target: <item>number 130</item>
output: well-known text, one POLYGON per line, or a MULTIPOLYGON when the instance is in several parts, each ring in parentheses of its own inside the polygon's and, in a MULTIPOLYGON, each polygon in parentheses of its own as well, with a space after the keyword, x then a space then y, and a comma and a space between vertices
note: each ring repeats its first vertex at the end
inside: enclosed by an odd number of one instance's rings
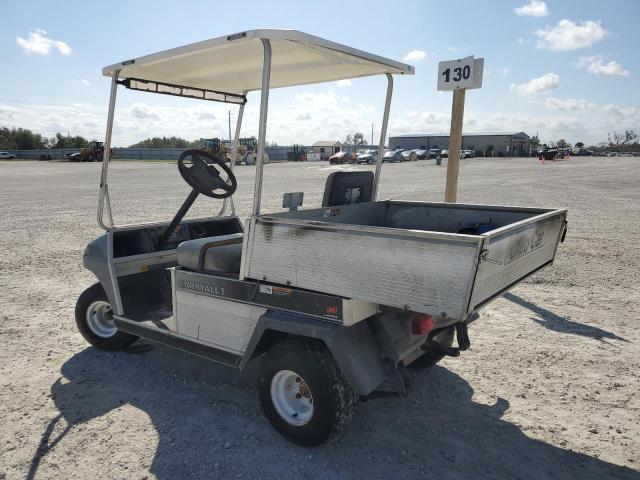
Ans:
MULTIPOLYGON (((463 67, 457 67, 453 69, 453 81, 458 82, 463 79, 465 80, 469 79, 470 75, 470 65, 466 65, 463 67)), ((449 69, 444 70, 442 74, 445 78, 445 82, 450 82, 451 78, 451 69, 447 68, 449 69)))

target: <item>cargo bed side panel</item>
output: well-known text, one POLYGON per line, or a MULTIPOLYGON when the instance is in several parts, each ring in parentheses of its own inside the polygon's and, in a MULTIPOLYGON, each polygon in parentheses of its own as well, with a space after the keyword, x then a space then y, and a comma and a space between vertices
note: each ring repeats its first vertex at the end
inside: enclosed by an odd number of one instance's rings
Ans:
POLYGON ((551 262, 554 258, 559 238, 563 231, 566 214, 566 210, 557 210, 489 233, 485 239, 469 305, 469 312, 473 311, 515 285, 537 270, 551 262))
POLYGON ((482 239, 462 236, 458 239, 441 240, 411 236, 399 230, 366 227, 372 232, 355 232, 343 226, 336 225, 329 229, 317 228, 312 224, 301 226, 258 221, 254 230, 255 239, 247 265, 246 277, 340 296, 408 310, 459 319, 465 317, 466 305, 482 239))

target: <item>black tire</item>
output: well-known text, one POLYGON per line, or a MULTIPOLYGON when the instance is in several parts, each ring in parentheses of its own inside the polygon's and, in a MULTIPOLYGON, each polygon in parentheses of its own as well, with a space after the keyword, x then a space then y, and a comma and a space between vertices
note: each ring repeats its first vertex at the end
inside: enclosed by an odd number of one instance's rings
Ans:
MULTIPOLYGON (((425 346, 426 350, 424 354, 408 365, 407 368, 414 369, 424 369, 435 365, 446 356, 444 353, 436 347, 430 346, 425 346)), ((437 342, 448 347, 452 347, 455 334, 455 328, 452 326, 438 335, 433 339, 437 342)))
POLYGON ((130 345, 138 339, 138 337, 121 331, 117 331, 112 335, 108 337, 102 337, 97 335, 92 331, 87 322, 87 310, 96 302, 104 302, 109 303, 106 293, 100 284, 94 284, 83 292, 78 299, 75 310, 75 317, 77 328, 87 342, 96 347, 105 350, 120 350, 125 348, 130 345))
POLYGON ((356 412, 358 397, 336 364, 326 347, 321 342, 287 340, 274 346, 263 355, 257 373, 257 390, 261 406, 265 415, 273 427, 288 440, 303 446, 316 446, 325 442, 343 428, 356 412), (277 373, 288 370, 299 376, 296 381, 302 380, 301 384, 306 386, 310 392, 313 409, 310 419, 304 425, 294 425, 283 418, 277 410, 273 402, 271 392, 272 383, 277 373))

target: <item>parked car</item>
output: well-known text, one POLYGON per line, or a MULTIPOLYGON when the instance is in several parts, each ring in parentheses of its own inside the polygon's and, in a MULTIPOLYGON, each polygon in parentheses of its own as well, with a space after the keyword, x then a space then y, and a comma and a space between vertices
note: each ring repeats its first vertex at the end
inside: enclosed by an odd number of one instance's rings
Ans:
POLYGON ((15 155, 8 152, 0 152, 0 159, 15 159, 16 157, 15 155))
POLYGON ((544 148, 540 151, 539 156, 543 158, 545 159, 543 160, 554 160, 559 157, 558 156, 559 154, 558 149, 552 148, 544 148))
POLYGON ((461 158, 472 158, 475 156, 473 150, 462 150, 461 153, 461 158))
POLYGON ((412 150, 402 150, 401 155, 402 161, 413 161, 417 160, 417 156, 415 152, 412 150))
POLYGON ((401 162, 402 160, 402 155, 403 149, 397 149, 393 150, 387 150, 383 156, 383 162, 401 162))
POLYGON ((356 164, 376 164, 379 158, 379 155, 377 150, 366 150, 356 156, 356 164))
POLYGON ((594 153, 590 150, 581 148, 575 153, 573 154, 576 156, 592 156, 593 154, 594 153))
POLYGON ((382 159, 383 163, 386 162, 392 162, 394 161, 395 151, 393 150, 386 150, 383 154, 382 159))
POLYGON ((422 160, 428 158, 428 154, 429 152, 425 149, 420 149, 416 150, 417 159, 422 160))
POLYGON ((342 151, 336 153, 329 158, 329 163, 332 164, 338 164, 353 163, 353 157, 350 152, 342 151))
POLYGON ((440 155, 441 158, 448 158, 449 152, 448 150, 444 149, 445 150, 441 150, 440 155))
POLYGON ((67 161, 72 162, 78 162, 82 161, 82 157, 80 152, 73 152, 75 153, 70 153, 64 154, 64 157, 67 161))
POLYGON ((436 158, 440 155, 441 149, 435 148, 433 148, 428 151, 428 157, 426 157, 430 159, 434 159, 436 158))

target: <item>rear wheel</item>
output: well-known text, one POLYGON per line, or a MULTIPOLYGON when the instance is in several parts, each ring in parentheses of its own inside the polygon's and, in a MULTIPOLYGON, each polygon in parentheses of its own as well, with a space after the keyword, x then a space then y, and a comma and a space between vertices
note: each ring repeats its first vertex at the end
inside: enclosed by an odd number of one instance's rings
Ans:
MULTIPOLYGON (((441 350, 434 346, 427 345, 424 347, 425 353, 407 366, 407 368, 414 369, 422 369, 430 367, 436 364, 446 356, 441 350)), ((442 345, 448 347, 452 347, 455 334, 455 328, 452 326, 435 336, 433 340, 442 345)))
POLYGON ((100 284, 95 284, 84 291, 80 296, 76 304, 75 315, 76 322, 78 329, 87 342, 98 348, 106 350, 118 350, 127 347, 139 338, 124 332, 118 331, 113 319, 113 314, 111 306, 104 290, 100 284))
POLYGON ((257 389, 260 402, 265 415, 271 424, 281 435, 297 444, 305 446, 314 446, 323 443, 340 430, 355 413, 357 405, 358 397, 342 374, 329 352, 323 344, 307 341, 288 341, 278 344, 265 353, 258 369, 257 389))

